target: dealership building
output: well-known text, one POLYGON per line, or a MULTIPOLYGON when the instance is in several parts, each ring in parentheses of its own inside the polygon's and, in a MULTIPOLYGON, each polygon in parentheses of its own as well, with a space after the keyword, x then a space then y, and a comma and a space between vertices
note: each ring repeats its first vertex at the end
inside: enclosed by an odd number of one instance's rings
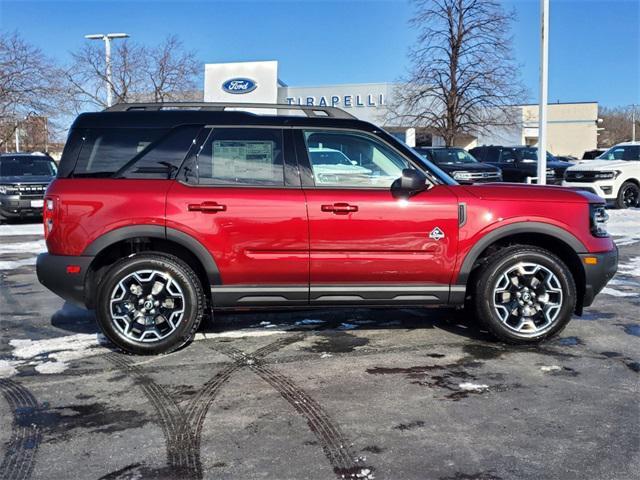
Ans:
MULTIPOLYGON (((403 85, 394 83, 372 83, 306 86, 289 86, 279 78, 277 61, 246 62, 205 64, 204 100, 208 102, 273 103, 315 106, 334 106, 345 110, 357 118, 380 125, 407 141, 410 145, 416 142, 422 145, 441 145, 443 140, 436 136, 415 134, 422 130, 420 125, 398 125, 388 121, 387 106, 393 104, 395 91, 403 85)), ((585 151, 595 149, 597 145, 598 115, 598 102, 573 102, 548 104, 547 149, 556 155, 570 155, 580 158, 585 151)), ((514 107, 515 124, 509 128, 497 128, 485 133, 458 139, 457 145, 469 149, 479 145, 535 145, 538 139, 538 105, 521 105, 514 107)))

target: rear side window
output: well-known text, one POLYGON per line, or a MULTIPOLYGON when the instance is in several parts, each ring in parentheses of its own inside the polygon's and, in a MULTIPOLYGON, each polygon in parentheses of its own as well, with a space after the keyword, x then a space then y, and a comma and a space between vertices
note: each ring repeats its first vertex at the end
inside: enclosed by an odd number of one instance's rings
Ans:
POLYGON ((115 128, 111 129, 96 129, 88 130, 84 136, 81 149, 72 176, 103 177, 110 177, 153 143, 157 141, 167 133, 167 129, 126 129, 115 128))
POLYGON ((282 131, 278 129, 244 128, 216 128, 211 131, 199 150, 185 165, 184 176, 189 183, 195 183, 203 185, 256 186, 284 186, 284 167, 282 131))

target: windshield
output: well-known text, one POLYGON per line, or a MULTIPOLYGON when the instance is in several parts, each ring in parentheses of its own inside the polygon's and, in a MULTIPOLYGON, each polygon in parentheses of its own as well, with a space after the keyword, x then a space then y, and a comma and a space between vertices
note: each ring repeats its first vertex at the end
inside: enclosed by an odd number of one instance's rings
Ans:
POLYGON ((18 156, 14 157, 6 157, 0 158, 0 176, 4 177, 13 176, 55 176, 57 171, 56 164, 48 158, 43 158, 32 156, 18 156))
MULTIPOLYGON (((515 149, 519 153, 520 161, 525 162, 537 162, 538 157, 537 152, 537 148, 534 147, 530 148, 515 149)), ((547 161, 555 160, 555 157, 548 152, 546 153, 547 161)))
POLYGON ((463 149, 443 149, 432 149, 430 152, 434 162, 439 165, 467 164, 474 163, 478 163, 475 158, 463 149))
POLYGON ((640 145, 626 145, 622 146, 615 146, 606 151, 601 155, 596 158, 604 160, 640 160, 640 145))

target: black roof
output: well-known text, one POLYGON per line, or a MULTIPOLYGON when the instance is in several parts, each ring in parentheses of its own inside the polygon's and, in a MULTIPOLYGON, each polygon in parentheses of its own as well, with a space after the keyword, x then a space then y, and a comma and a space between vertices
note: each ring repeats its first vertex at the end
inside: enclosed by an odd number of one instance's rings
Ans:
POLYGON ((109 111, 90 113, 84 113, 78 116, 74 122, 71 128, 171 128, 183 125, 219 125, 230 126, 237 125, 274 126, 333 127, 350 128, 368 131, 373 131, 379 129, 375 125, 357 119, 322 117, 308 117, 277 115, 257 115, 252 113, 239 111, 168 110, 158 111, 109 111))

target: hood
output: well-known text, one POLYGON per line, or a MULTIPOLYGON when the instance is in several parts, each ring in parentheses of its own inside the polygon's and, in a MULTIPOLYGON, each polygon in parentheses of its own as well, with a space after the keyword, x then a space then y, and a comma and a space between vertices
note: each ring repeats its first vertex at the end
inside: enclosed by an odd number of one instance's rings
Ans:
POLYGON ((436 164, 439 168, 447 172, 456 172, 460 171, 479 172, 485 171, 492 172, 498 172, 501 170, 497 167, 492 165, 481 163, 477 163, 472 163, 445 164, 436 164))
POLYGON ((55 178, 51 176, 0 176, 0 184, 48 184, 55 178))
POLYGON ((631 161, 619 160, 586 160, 575 165, 570 169, 577 171, 594 171, 613 170, 621 168, 627 168, 631 166, 640 166, 640 161, 636 161, 630 160, 631 161))
POLYGON ((556 204, 569 203, 601 203, 604 201, 594 193, 556 186, 543 186, 524 184, 507 183, 503 184, 495 183, 490 184, 475 184, 462 187, 469 193, 478 198, 485 200, 531 202, 548 202, 556 204))

